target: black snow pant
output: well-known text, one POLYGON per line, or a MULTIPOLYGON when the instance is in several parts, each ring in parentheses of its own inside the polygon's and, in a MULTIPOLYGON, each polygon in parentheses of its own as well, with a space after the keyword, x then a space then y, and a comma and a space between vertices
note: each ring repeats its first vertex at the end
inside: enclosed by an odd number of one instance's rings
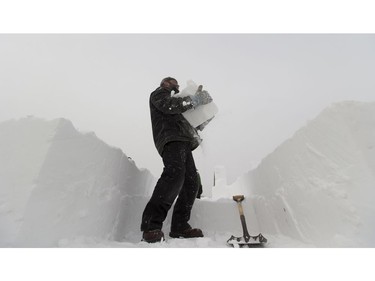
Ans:
POLYGON ((148 231, 157 229, 161 230, 163 223, 166 218, 168 212, 176 198, 177 198, 172 214, 171 231, 176 232, 184 230, 191 227, 188 223, 193 205, 198 191, 197 174, 195 165, 189 142, 176 141, 165 144, 162 156, 164 165, 164 169, 162 174, 156 185, 150 200, 146 206, 142 216, 141 231, 148 231))

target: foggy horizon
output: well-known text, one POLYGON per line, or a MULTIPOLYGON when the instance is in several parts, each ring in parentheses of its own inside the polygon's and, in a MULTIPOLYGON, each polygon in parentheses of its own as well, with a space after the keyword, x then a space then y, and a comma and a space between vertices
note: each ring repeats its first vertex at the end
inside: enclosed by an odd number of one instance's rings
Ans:
POLYGON ((91 131, 108 144, 120 148, 135 161, 138 167, 149 169, 157 178, 162 170, 162 161, 153 144, 148 101, 150 93, 158 86, 162 78, 172 76, 178 80, 182 90, 190 78, 210 92, 220 112, 201 134, 204 141, 202 145, 195 153, 197 167, 205 172, 205 180, 208 185, 212 180, 212 173, 215 166, 224 165, 230 182, 251 169, 267 155, 330 104, 347 100, 374 102, 375 83, 373 77, 375 66, 375 36, 371 34, 0 34, 0 122, 10 119, 17 119, 31 115, 44 119, 65 118, 71 120, 76 128, 84 132, 91 131))

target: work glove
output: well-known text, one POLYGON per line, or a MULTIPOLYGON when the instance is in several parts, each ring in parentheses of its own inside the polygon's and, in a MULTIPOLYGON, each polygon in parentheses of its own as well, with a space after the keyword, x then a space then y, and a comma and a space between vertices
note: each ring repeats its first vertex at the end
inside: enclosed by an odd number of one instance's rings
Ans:
POLYGON ((199 87, 196 93, 191 97, 193 106, 196 107, 200 105, 204 105, 209 103, 212 102, 212 98, 207 91, 203 90, 202 92, 202 86, 199 86, 199 87))

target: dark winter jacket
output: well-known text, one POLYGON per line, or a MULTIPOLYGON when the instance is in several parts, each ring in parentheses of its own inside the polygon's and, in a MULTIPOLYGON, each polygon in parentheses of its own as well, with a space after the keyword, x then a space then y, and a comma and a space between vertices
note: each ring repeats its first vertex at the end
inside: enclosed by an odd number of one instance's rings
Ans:
POLYGON ((183 116, 182 113, 192 108, 193 108, 190 97, 172 97, 171 92, 164 88, 160 87, 150 94, 150 108, 153 136, 156 148, 161 156, 165 145, 169 142, 176 141, 185 141, 190 142, 192 151, 199 146, 200 140, 197 132, 183 116))

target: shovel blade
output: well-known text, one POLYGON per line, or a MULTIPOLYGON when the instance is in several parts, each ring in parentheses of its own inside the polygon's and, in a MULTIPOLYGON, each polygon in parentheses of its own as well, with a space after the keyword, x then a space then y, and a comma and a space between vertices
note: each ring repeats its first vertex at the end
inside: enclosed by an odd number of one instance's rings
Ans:
POLYGON ((260 234, 256 236, 250 236, 249 239, 245 239, 244 237, 236 237, 232 235, 227 241, 227 244, 233 247, 239 248, 246 247, 262 247, 266 242, 267 244, 267 239, 261 234, 260 234))

